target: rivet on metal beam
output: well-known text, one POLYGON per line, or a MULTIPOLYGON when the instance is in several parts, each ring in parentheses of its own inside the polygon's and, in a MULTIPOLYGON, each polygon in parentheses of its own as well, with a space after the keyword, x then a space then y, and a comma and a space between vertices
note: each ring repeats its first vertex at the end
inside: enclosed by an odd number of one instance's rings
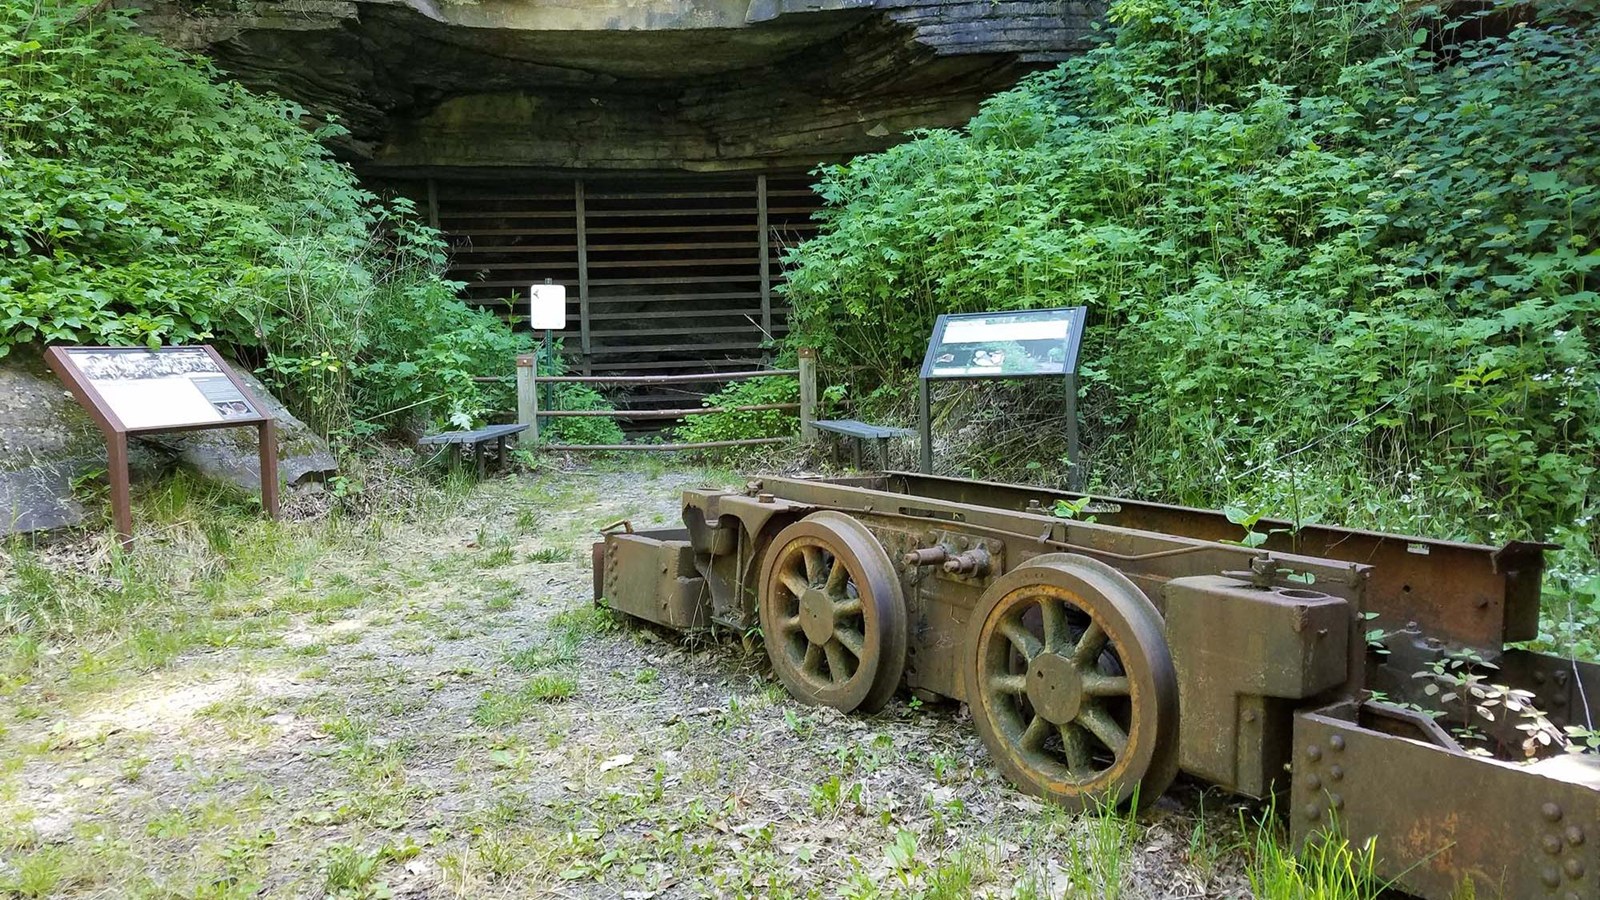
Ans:
POLYGON ((1562 852, 1563 844, 1560 838, 1555 835, 1545 835, 1541 841, 1542 847, 1545 853, 1553 856, 1558 855, 1562 852))
POLYGON ((1315 745, 1312 745, 1307 748, 1306 754, 1309 759, 1313 761, 1321 760, 1322 752, 1319 746, 1315 745))
POLYGON ((1342 767, 1338 765, 1334 765, 1330 767, 1329 774, 1330 779, 1334 781, 1342 780, 1344 775, 1344 771, 1342 767))
POLYGON ((1583 844, 1585 838, 1583 830, 1579 826, 1571 825, 1565 831, 1566 842, 1575 847, 1583 844))
POLYGON ((1541 872, 1540 879, 1548 887, 1553 889, 1560 886, 1561 880, 1560 871, 1553 865, 1545 867, 1541 872))
POLYGON ((1304 809, 1304 814, 1307 819, 1314 821, 1320 818, 1321 814, 1321 808, 1319 803, 1313 802, 1307 804, 1304 809))
POLYGON ((1563 864, 1563 868, 1565 872, 1570 879, 1577 880, 1584 876, 1585 868, 1581 860, 1575 857, 1569 857, 1563 864))
POLYGON ((1563 816, 1563 810, 1559 805, 1553 802, 1547 802, 1541 806, 1541 812, 1545 819, 1551 822, 1558 822, 1563 816))
POLYGON ((1335 751, 1342 751, 1345 745, 1345 741, 1342 735, 1333 735, 1328 742, 1330 748, 1335 751))

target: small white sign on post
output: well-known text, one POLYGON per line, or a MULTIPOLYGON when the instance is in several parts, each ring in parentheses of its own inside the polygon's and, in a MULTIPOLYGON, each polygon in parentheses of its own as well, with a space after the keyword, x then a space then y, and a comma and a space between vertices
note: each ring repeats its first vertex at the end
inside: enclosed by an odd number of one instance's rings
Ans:
POLYGON ((557 284, 537 284, 530 287, 530 327, 534 330, 563 330, 566 324, 566 286, 557 284))

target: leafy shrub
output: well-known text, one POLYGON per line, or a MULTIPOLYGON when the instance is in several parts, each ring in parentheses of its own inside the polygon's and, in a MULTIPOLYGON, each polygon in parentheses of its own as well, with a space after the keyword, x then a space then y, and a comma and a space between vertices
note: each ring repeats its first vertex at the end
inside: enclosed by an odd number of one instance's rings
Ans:
POLYGON ((1243 1, 1127 0, 1111 4, 1112 37, 1104 46, 990 100, 964 131, 926 131, 907 144, 821 172, 823 234, 791 253, 792 343, 819 348, 828 366, 862 366, 890 384, 919 360, 936 313, 1087 304, 1091 318, 1083 364, 1091 479, 1109 489, 1219 507, 1229 501, 1279 514, 1467 537, 1542 534, 1600 509, 1600 380, 1592 271, 1600 262, 1600 49, 1592 38, 1593 16, 1570 4, 1540 4, 1539 20, 1502 36, 1467 40, 1459 23, 1421 23, 1392 0, 1243 1))
POLYGON ((304 109, 220 79, 206 62, 187 59, 132 31, 128 15, 80 0, 39 5, 29 0, 0 0, 0 355, 28 342, 173 343, 213 340, 243 351, 298 413, 325 430, 369 431, 419 418, 463 423, 509 405, 509 391, 476 385, 471 375, 505 373, 522 342, 491 316, 458 302, 455 285, 440 279, 445 250, 437 234, 416 224, 406 203, 383 204, 317 142, 336 128, 303 129, 304 109))
MULTIPOLYGON (((687 418, 673 432, 678 441, 693 443, 778 437, 798 434, 799 420, 794 410, 748 410, 721 412, 687 418)), ((773 377, 731 382, 719 391, 704 398, 702 406, 733 411, 736 407, 799 403, 799 385, 796 379, 785 377, 773 377)))

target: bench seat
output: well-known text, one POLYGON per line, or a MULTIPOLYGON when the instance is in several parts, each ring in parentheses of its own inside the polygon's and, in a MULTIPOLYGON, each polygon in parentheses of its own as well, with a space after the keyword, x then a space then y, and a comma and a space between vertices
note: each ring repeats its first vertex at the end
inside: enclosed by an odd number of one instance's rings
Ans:
POLYGON ((877 445, 881 469, 888 469, 888 441, 893 438, 914 436, 917 432, 912 429, 871 424, 855 420, 820 420, 811 423, 816 429, 836 434, 854 439, 853 448, 853 458, 855 466, 860 469, 862 461, 862 445, 869 439, 877 445))
MULTIPOLYGON (((529 426, 521 424, 491 425, 480 429, 446 432, 425 436, 418 440, 418 445, 469 446, 473 454, 478 475, 481 479, 486 473, 484 446, 491 441, 497 442, 499 466, 503 469, 507 460, 506 439, 527 430, 529 426)), ((452 466, 456 458, 452 455, 452 466)))

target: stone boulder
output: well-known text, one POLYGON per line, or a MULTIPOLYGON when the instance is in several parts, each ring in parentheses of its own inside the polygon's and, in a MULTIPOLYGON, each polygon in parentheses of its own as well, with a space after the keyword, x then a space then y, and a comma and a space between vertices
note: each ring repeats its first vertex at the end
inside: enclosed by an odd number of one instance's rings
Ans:
MULTIPOLYGON (((21 348, 0 360, 0 536, 77 526, 86 517, 81 485, 106 470, 106 445, 98 428, 44 362, 38 348, 21 348)), ((203 477, 231 483, 251 492, 259 491, 260 478, 255 429, 230 428, 135 438, 130 445, 130 466, 134 482, 148 481, 181 466, 203 477)), ((283 407, 248 371, 233 366, 278 421, 280 474, 286 486, 295 486, 333 472, 337 466, 325 443, 283 407)))

